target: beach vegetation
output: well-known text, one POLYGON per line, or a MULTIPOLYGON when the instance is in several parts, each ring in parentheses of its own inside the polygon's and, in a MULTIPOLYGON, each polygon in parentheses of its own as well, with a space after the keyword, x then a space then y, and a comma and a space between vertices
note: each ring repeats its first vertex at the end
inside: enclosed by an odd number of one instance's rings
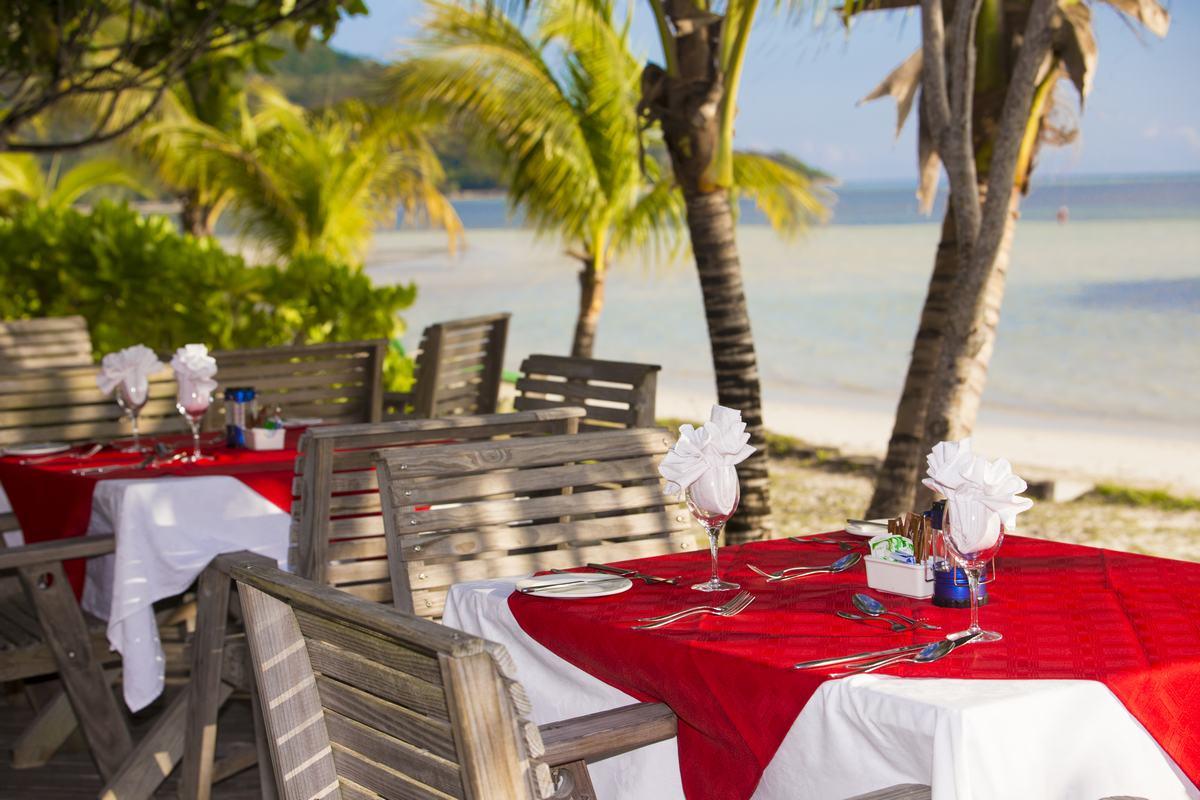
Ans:
POLYGON ((157 0, 151 4, 124 0, 6 0, 0 6, 0 27, 6 32, 0 51, 0 151, 46 153, 78 149, 117 139, 144 121, 189 65, 209 54, 237 48, 275 32, 285 32, 301 47, 318 29, 323 38, 331 36, 343 14, 366 14, 364 0, 288 0, 276 3, 247 3, 234 0, 157 0), (46 114, 74 110, 82 105, 92 109, 84 124, 43 125, 46 114), (136 96, 136 108, 117 109, 136 96))
POLYGON ((10 215, 19 207, 29 204, 42 208, 65 209, 80 201, 117 190, 143 197, 153 196, 155 188, 150 180, 124 160, 114 157, 93 157, 65 165, 62 154, 57 154, 44 161, 29 153, 0 153, 0 215, 10 215))
MULTIPOLYGON (((950 183, 950 198, 887 454, 866 514, 869 518, 889 516, 927 505, 931 497, 917 480, 923 457, 937 441, 965 439, 974 428, 994 347, 1020 201, 1028 189, 1040 146, 1071 141, 1075 132, 1054 92, 1061 81, 1072 84, 1082 105, 1092 86, 1097 56, 1090 4, 1036 0, 1016 4, 993 0, 957 2, 947 14, 940 0, 887 3, 859 0, 843 7, 846 20, 866 11, 921 6, 922 48, 899 65, 866 99, 892 96, 898 104, 898 132, 915 104, 918 118, 918 194, 923 212, 931 208, 943 164, 950 183)), ((1165 36, 1170 18, 1157 0, 1135 3, 1111 2, 1112 7, 1157 35, 1165 36)))
MULTIPOLYGON (((396 339, 405 331, 400 313, 416 300, 415 285, 375 286, 358 266, 311 253, 267 264, 249 265, 241 256, 223 251, 215 239, 180 234, 166 216, 143 216, 126 205, 101 200, 88 214, 74 209, 25 204, 0 221, 0 318, 9 319, 80 314, 87 319, 95 351, 102 354, 140 343, 166 354, 183 342, 203 341, 215 350, 377 338, 396 339)), ((388 387, 404 391, 412 382, 412 364, 394 347, 387 356, 385 370, 388 387)))
MULTIPOLYGON (((507 187, 510 207, 539 232, 559 237, 579 264, 580 298, 571 354, 591 358, 603 305, 606 275, 613 262, 637 250, 664 260, 678 253, 685 243, 683 198, 665 160, 660 130, 643 131, 637 110, 642 65, 631 51, 629 19, 617 19, 614 4, 550 0, 537 6, 535 25, 526 33, 524 22, 490 9, 435 1, 414 55, 390 68, 387 78, 391 106, 406 108, 416 105, 438 115, 458 130, 471 131, 474 140, 502 165, 501 180, 507 187)), ((738 193, 753 198, 776 229, 790 234, 825 212, 817 185, 822 175, 780 155, 734 153, 733 184, 738 193)))
POLYGON ((1135 507, 1152 508, 1164 511, 1200 511, 1200 498, 1177 495, 1165 490, 1139 488, 1110 483, 1101 483, 1081 499, 1093 499, 1108 503, 1135 507))

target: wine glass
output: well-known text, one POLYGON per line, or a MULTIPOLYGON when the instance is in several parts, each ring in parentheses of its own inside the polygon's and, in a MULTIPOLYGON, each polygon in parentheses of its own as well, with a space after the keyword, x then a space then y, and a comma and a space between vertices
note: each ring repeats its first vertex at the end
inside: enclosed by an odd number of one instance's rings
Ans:
POLYGON ((711 577, 707 581, 693 585, 691 589, 708 592, 734 590, 740 588, 739 584, 721 580, 718 571, 718 539, 723 526, 736 510, 740 499, 736 470, 731 466, 707 470, 702 477, 689 486, 686 493, 686 502, 692 514, 704 527, 709 538, 711 559, 711 577))
POLYGON ((126 416, 130 419, 132 427, 132 443, 120 452, 137 453, 143 452, 140 442, 138 426, 138 416, 148 400, 148 384, 143 384, 136 386, 131 386, 129 381, 123 380, 117 385, 116 398, 118 404, 126 416))
POLYGON ((184 460, 190 463, 194 463, 212 458, 201 453, 200 444, 200 426, 204 416, 212 402, 212 393, 210 389, 198 387, 190 382, 180 385, 177 400, 177 409, 187 420, 191 429, 193 442, 193 453, 184 460))
MULTIPOLYGON (((1002 639, 1002 634, 994 631, 985 631, 980 627, 978 619, 978 599, 981 571, 992 560, 1002 544, 1005 532, 1004 524, 999 524, 999 532, 994 541, 989 546, 969 551, 964 548, 970 544, 963 540, 961 529, 955 530, 951 512, 951 504, 947 503, 943 516, 942 528, 945 545, 966 574, 968 582, 970 598, 970 625, 968 629, 949 635, 948 639, 955 639, 973 635, 973 642, 993 642, 1002 639)), ((971 504, 968 513, 987 514, 988 510, 977 504, 971 504)))

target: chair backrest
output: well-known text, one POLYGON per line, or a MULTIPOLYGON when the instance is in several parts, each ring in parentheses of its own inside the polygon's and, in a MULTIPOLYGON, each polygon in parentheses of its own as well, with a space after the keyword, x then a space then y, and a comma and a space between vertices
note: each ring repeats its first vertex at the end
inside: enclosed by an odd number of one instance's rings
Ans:
POLYGON ((430 418, 464 414, 490 414, 496 412, 503 366, 510 313, 498 313, 482 316, 438 323, 425 328, 415 366, 415 384, 413 395, 414 416, 430 418))
MULTIPOLYGON (((382 368, 387 346, 385 339, 282 347, 248 349, 214 352, 218 367, 217 379, 222 388, 247 386, 255 388, 260 408, 280 405, 288 417, 314 417, 330 423, 354 423, 377 422, 381 417, 383 387, 382 368)), ((210 414, 210 425, 223 426, 223 403, 217 403, 216 413, 210 414)))
MULTIPOLYGON (((96 383, 97 367, 88 366, 0 373, 0 446, 40 441, 100 441, 128 437, 132 430, 114 398, 101 392, 96 383)), ((176 408, 176 384, 169 368, 151 377, 148 401, 139 415, 139 430, 143 433, 179 432, 188 428, 176 408)))
POLYGON ((292 538, 289 559, 291 570, 314 581, 330 584, 368 600, 391 602, 392 592, 373 452, 395 447, 488 439, 503 436, 574 433, 584 410, 577 407, 532 412, 393 421, 365 425, 323 426, 308 429, 300 438, 293 494, 299 499, 293 502, 292 538))
POLYGON ((661 429, 637 429, 385 451, 378 461, 394 599, 398 608, 425 617, 441 616, 449 587, 455 582, 513 576, 541 569, 578 566, 590 562, 607 562, 675 552, 692 546, 686 534, 689 517, 661 488, 656 464, 673 440, 661 429))
POLYGON ((8 372, 16 370, 58 367, 85 366, 93 363, 93 348, 86 320, 80 316, 70 316, 4 321, 0 321, 0 372, 8 372))
POLYGON ((263 720, 279 792, 284 800, 308 800, 312 798, 470 798, 474 800, 531 800, 552 795, 549 769, 539 760, 544 748, 538 728, 528 721, 529 704, 505 650, 501 646, 268 567, 245 564, 234 569, 263 720))
POLYGON ((530 355, 521 365, 522 376, 516 383, 518 394, 513 405, 518 411, 570 405, 583 406, 588 416, 580 425, 588 429, 651 427, 655 425, 657 372, 662 368, 657 365, 544 355, 530 355))

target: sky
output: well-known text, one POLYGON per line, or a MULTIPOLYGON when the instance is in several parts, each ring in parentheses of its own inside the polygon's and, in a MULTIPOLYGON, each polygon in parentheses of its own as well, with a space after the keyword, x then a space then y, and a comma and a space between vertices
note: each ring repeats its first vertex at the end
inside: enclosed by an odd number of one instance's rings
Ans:
MULTIPOLYGON (((769 11, 774 5, 765 3, 750 44, 740 99, 735 141, 741 149, 784 150, 846 181, 914 179, 916 174, 914 120, 895 138, 895 105, 889 98, 860 106, 856 102, 919 46, 919 17, 910 13, 875 14, 861 18, 847 35, 836 23, 814 28, 810 18, 790 20, 769 11)), ((1080 118, 1081 135, 1073 145, 1045 150, 1036 172, 1045 181, 1085 175, 1200 171, 1200 1, 1178 0, 1168 5, 1173 17, 1170 32, 1164 41, 1131 26, 1105 5, 1095 4, 1095 27, 1100 53, 1092 93, 1080 118)), ((417 36, 423 9, 421 0, 367 0, 371 15, 344 20, 333 37, 334 48, 384 61, 402 57, 405 41, 417 36)), ((659 60, 655 36, 643 2, 636 3, 635 49, 650 60, 659 60)), ((1063 84, 1071 108, 1078 108, 1076 95, 1063 84)))

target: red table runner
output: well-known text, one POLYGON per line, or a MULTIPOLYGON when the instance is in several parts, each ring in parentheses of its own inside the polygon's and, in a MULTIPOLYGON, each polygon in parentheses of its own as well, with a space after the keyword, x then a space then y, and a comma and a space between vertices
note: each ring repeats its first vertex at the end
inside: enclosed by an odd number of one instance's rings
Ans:
MULTIPOLYGON (((288 430, 284 450, 259 451, 226 448, 222 445, 202 447, 203 452, 216 458, 195 464, 176 463, 165 467, 146 470, 132 470, 144 458, 136 454, 105 450, 86 460, 64 458, 23 465, 17 456, 0 458, 0 481, 21 527, 25 542, 31 543, 83 535, 89 524, 94 488, 99 481, 113 479, 153 479, 168 476, 195 476, 228 475, 236 478, 287 513, 291 509, 293 468, 300 430, 288 430), (128 463, 131 469, 96 475, 75 475, 71 471, 82 466, 95 467, 128 463)), ((66 562, 65 571, 77 594, 83 589, 84 561, 66 562)), ((191 447, 191 436, 156 437, 153 441, 164 441, 179 449, 191 447)))
MULTIPOLYGON (((969 613, 866 589, 864 568, 772 585, 746 568, 748 562, 771 571, 788 566, 828 563, 841 554, 836 548, 775 540, 722 549, 722 574, 756 595, 753 605, 734 618, 700 616, 652 631, 630 630, 636 618, 674 611, 715 597, 683 588, 640 584, 617 596, 567 602, 513 593, 508 603, 521 628, 548 649, 594 676, 639 699, 667 703, 679 717, 678 745, 685 793, 692 798, 748 798, 799 713, 827 675, 827 671, 790 669, 795 662, 935 639, 944 632, 892 634, 834 616, 836 609, 852 610, 850 594, 866 590, 900 613, 916 613, 950 632, 967 627, 969 613)), ((990 679, 1089 679, 1104 682, 1194 782, 1200 785, 1200 727, 1194 722, 1200 712, 1200 564, 1012 536, 1001 549, 990 603, 981 609, 982 626, 1004 633, 1000 642, 965 647, 944 660, 929 665, 898 665, 882 671, 895 676, 990 679)), ((708 576, 707 552, 672 555, 619 563, 658 576, 682 575, 687 586, 708 576)))

